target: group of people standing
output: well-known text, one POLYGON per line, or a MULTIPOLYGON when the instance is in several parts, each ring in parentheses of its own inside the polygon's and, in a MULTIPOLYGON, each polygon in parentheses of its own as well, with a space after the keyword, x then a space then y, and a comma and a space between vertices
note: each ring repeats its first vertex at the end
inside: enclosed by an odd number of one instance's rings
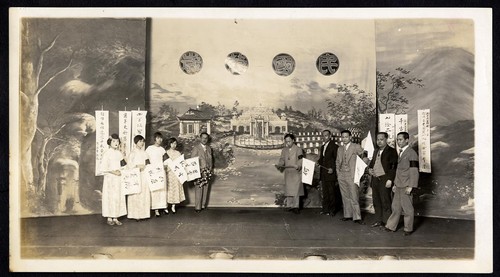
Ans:
MULTIPOLYGON (((175 138, 168 138, 166 148, 163 145, 163 135, 158 131, 154 135, 154 143, 145 149, 145 138, 139 134, 133 138, 134 145, 127 158, 120 150, 121 142, 117 134, 111 135, 107 142, 109 149, 104 152, 99 169, 100 174, 104 175, 102 194, 102 216, 107 218, 107 225, 122 225, 118 218, 127 214, 127 218, 139 221, 150 218, 152 210, 157 218, 163 214, 176 214, 176 205, 186 200, 183 185, 179 180, 172 169, 167 164, 167 159, 175 160, 182 155, 177 149, 178 143, 175 138), (126 196, 122 191, 121 169, 139 168, 140 172, 140 192, 126 196), (155 182, 161 182, 159 189, 151 190, 149 186, 152 181, 146 170, 149 163, 153 167, 161 167, 162 178, 156 179, 155 182)), ((213 170, 212 150, 208 144, 209 137, 208 133, 201 133, 200 138, 200 143, 194 146, 190 157, 199 157, 200 170, 204 173, 201 178, 194 181, 195 187, 195 211, 199 212, 206 208, 209 178, 205 176, 213 170)))
MULTIPOLYGON (((406 131, 398 133, 396 140, 400 153, 387 144, 388 134, 384 132, 379 132, 376 139, 377 147, 370 162, 365 156, 364 161, 368 163, 368 173, 371 178, 372 195, 375 212, 375 222, 370 226, 380 227, 389 232, 396 232, 400 217, 404 213, 404 235, 410 235, 413 231, 414 210, 412 203, 412 190, 418 186, 419 173, 418 168, 418 155, 409 145, 409 135, 406 131)), ((319 214, 333 216, 343 207, 343 216, 340 221, 352 221, 357 224, 366 225, 362 219, 359 201, 359 187, 355 182, 355 172, 357 156, 362 157, 364 152, 360 145, 352 142, 352 133, 348 130, 341 131, 341 139, 342 145, 337 145, 332 139, 332 133, 326 129, 322 133, 323 144, 320 150, 320 156, 317 163, 320 170, 320 180, 322 188, 322 210, 319 214)), ((286 207, 291 211, 298 214, 299 210, 300 196, 304 196, 304 190, 301 180, 301 173, 303 153, 302 149, 295 144, 295 136, 288 133, 285 137, 285 146, 281 153, 277 168, 285 172, 285 185, 286 207)))

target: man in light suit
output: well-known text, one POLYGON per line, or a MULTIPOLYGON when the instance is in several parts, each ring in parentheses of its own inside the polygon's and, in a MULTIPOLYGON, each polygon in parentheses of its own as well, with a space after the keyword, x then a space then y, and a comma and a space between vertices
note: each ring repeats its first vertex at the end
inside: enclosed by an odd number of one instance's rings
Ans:
POLYGON ((320 156, 318 162, 320 166, 320 177, 322 189, 322 209, 320 214, 333 216, 337 213, 336 206, 336 197, 337 199, 336 190, 337 180, 336 161, 338 146, 334 141, 331 141, 331 132, 328 130, 324 130, 322 133, 324 143, 321 147, 320 152, 320 156))
POLYGON ((404 213, 404 235, 407 236, 413 232, 414 210, 412 203, 412 189, 418 187, 419 169, 418 155, 409 145, 409 134, 406 132, 400 132, 397 136, 397 143, 400 148, 400 151, 393 189, 394 195, 392 203, 392 212, 385 226, 385 230, 395 232, 397 228, 402 211, 404 213))
POLYGON ((280 171, 284 171, 285 183, 285 187, 286 205, 289 211, 291 211, 296 214, 299 214, 300 202, 300 196, 304 196, 304 189, 302 181, 302 174, 301 170, 302 168, 303 150, 295 144, 296 137, 292 134, 286 134, 284 138, 285 142, 285 146, 282 150, 278 164, 276 166, 280 171))
POLYGON ((384 226, 391 213, 391 189, 394 182, 398 159, 398 155, 396 150, 388 145, 387 144, 388 134, 385 132, 379 132, 376 137, 377 149, 374 151, 372 159, 369 165, 369 174, 372 176, 371 181, 373 204, 375 211, 375 222, 371 225, 374 227, 384 226))
MULTIPOLYGON (((191 153, 191 157, 199 157, 200 172, 203 172, 205 170, 212 172, 213 168, 213 161, 212 148, 208 145, 209 139, 209 134, 203 131, 200 135, 200 143, 194 146, 191 153)), ((208 192, 208 183, 200 186, 200 179, 195 180, 195 210, 198 214, 202 209, 206 209, 207 198, 208 192)))
POLYGON ((336 167, 343 205, 343 211, 344 217, 339 220, 343 221, 352 220, 356 223, 363 225, 365 225, 361 217, 361 213, 359 203, 359 187, 354 183, 355 165, 356 167, 357 156, 363 155, 363 150, 360 145, 352 142, 352 133, 348 130, 343 130, 341 133, 341 139, 343 144, 338 150, 336 161, 336 167))

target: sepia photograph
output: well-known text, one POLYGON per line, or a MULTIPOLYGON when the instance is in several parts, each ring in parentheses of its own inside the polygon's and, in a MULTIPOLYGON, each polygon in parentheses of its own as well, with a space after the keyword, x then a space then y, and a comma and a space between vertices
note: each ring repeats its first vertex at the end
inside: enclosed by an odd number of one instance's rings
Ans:
POLYGON ((310 273, 416 272, 487 273, 493 271, 492 162, 492 43, 492 9, 449 8, 445 9, 315 9, 91 8, 11 8, 9 13, 10 207, 10 270, 14 272, 253 272, 310 273))

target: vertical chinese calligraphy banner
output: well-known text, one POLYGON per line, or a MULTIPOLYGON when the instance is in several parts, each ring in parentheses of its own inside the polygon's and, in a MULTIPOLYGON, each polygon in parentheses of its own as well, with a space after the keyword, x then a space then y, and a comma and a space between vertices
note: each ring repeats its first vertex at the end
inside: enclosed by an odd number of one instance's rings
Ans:
POLYGON ((417 110, 418 120, 418 139, 419 161, 419 172, 431 173, 431 158, 430 125, 430 109, 423 110, 417 110))
POLYGON ((131 128, 132 124, 131 117, 131 112, 129 111, 119 111, 119 136, 122 144, 125 149, 125 153, 127 157, 130 152, 131 146, 131 128))
MULTIPOLYGON (((400 115, 395 115, 395 135, 396 137, 399 132, 408 132, 408 115, 406 114, 398 114, 400 115)), ((397 150, 399 150, 400 149, 396 142, 395 145, 397 150)))
POLYGON ((147 111, 143 111, 139 110, 140 111, 132 111, 132 136, 130 137, 134 137, 137 135, 141 135, 146 138, 146 119, 147 111))
POLYGON ((98 169, 101 163, 102 158, 104 151, 108 148, 107 141, 109 134, 109 112, 101 110, 99 111, 95 111, 96 127, 96 140, 95 171, 95 175, 98 176, 98 169))
POLYGON ((388 133, 389 138, 388 139, 388 144, 394 146, 395 128, 395 114, 380 114, 379 117, 379 131, 388 133))

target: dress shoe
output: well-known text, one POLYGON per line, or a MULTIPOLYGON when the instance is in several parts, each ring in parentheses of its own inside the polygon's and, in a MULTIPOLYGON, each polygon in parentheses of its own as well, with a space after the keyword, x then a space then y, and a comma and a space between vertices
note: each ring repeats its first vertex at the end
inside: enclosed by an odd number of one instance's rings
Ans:
POLYGON ((344 217, 339 219, 342 221, 348 221, 352 219, 353 218, 346 218, 344 217))
POLYGON ((202 211, 200 210, 195 210, 196 213, 200 213, 202 211))
POLYGON ((331 215, 329 214, 331 213, 322 211, 321 210, 320 215, 331 215))
POLYGON ((386 227, 384 227, 384 231, 389 232, 396 232, 386 227))
POLYGON ((116 225, 120 226, 123 224, 119 221, 117 220, 119 219, 114 219, 113 221, 116 225))
POLYGON ((353 222, 361 225, 365 225, 365 222, 362 220, 354 220, 353 222))
POLYGON ((159 211, 155 211, 155 217, 161 217, 161 213, 159 211))
POLYGON ((373 227, 378 227, 383 225, 383 223, 379 221, 374 223, 370 226, 373 227))
POLYGON ((412 232, 410 231, 404 231, 404 236, 408 236, 412 234, 412 232))
POLYGON ((115 223, 111 220, 107 220, 107 224, 111 226, 115 225, 115 223))

